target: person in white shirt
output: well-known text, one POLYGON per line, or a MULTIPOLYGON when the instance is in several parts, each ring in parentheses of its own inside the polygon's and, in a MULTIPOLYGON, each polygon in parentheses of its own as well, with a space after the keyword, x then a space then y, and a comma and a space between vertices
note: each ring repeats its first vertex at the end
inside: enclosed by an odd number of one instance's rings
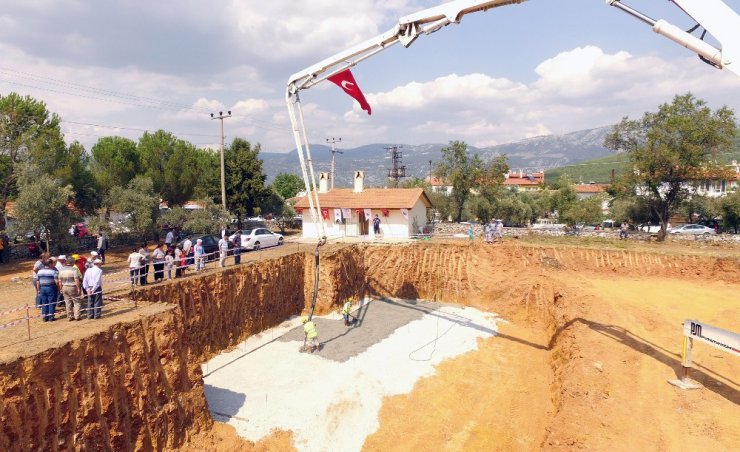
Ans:
POLYGON ((186 238, 182 243, 182 253, 186 256, 187 260, 187 262, 186 260, 188 266, 192 264, 193 263, 192 250, 193 245, 192 241, 188 238, 186 238))
POLYGON ((102 270, 100 267, 103 262, 99 259, 95 259, 93 262, 94 266, 85 272, 82 284, 83 288, 88 296, 88 319, 99 319, 101 315, 103 295, 102 294, 102 270))
POLYGON ((228 247, 229 243, 228 236, 225 236, 220 239, 218 243, 220 262, 220 267, 225 267, 225 263, 228 255, 228 247))
POLYGON ((167 280, 171 280, 172 278, 172 268, 174 264, 174 255, 173 257, 174 252, 172 250, 168 250, 166 255, 165 258, 165 262, 166 276, 167 280))
POLYGON ((136 248, 133 248, 132 252, 127 258, 130 273, 131 285, 136 286, 139 281, 139 272, 142 265, 142 261, 144 260, 144 256, 139 253, 136 248))
POLYGON ((156 282, 161 281, 164 277, 165 255, 164 246, 160 241, 160 244, 153 250, 152 255, 153 264, 154 272, 154 281, 156 282))

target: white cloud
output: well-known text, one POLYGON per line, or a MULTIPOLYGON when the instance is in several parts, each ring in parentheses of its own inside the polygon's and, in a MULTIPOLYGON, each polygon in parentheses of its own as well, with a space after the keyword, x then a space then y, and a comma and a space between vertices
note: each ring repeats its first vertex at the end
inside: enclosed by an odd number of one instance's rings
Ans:
POLYGON ((309 56, 326 56, 373 36, 384 30, 379 29, 379 24, 388 22, 390 18, 397 19, 401 14, 409 12, 412 2, 403 0, 387 1, 357 0, 352 1, 340 0, 318 0, 305 4, 277 1, 263 2, 257 9, 251 2, 232 0, 226 19, 227 23, 236 23, 236 32, 233 38, 251 52, 270 61, 284 61, 309 56))

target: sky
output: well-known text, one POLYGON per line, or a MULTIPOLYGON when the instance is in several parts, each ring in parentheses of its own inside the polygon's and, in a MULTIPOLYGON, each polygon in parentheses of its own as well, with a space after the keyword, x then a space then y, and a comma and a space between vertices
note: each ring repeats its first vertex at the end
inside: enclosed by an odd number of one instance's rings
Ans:
MULTIPOLYGON (((310 2, 239 0, 126 0, 0 0, 0 95, 15 92, 42 100, 61 117, 66 142, 77 140, 89 150, 101 136, 119 135, 136 140, 147 130, 164 129, 199 146, 217 147, 220 140, 219 121, 210 120, 210 113, 231 110, 233 116, 223 121, 227 143, 237 136, 259 144, 265 152, 289 152, 294 146, 285 100, 287 77, 333 54, 392 28, 401 16, 442 3, 434 0, 314 0, 310 2)), ((328 81, 300 93, 310 142, 323 144, 328 137, 342 137, 341 147, 350 148, 372 143, 421 144, 462 140, 474 146, 489 146, 547 134, 557 134, 614 124, 625 116, 635 118, 688 91, 717 108, 726 105, 740 112, 740 76, 702 64, 695 54, 652 32, 649 27, 599 0, 532 0, 469 15, 431 35, 423 35, 408 49, 396 44, 351 69, 374 111, 369 117, 354 100, 328 81)), ((685 30, 694 23, 669 1, 629 0, 625 3, 655 19, 666 19, 685 30)), ((724 0, 739 13, 740 0, 724 0)))

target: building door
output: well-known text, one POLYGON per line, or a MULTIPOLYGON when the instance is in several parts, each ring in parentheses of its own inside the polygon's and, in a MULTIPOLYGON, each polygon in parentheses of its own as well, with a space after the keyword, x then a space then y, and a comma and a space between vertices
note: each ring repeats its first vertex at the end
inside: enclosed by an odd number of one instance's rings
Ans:
POLYGON ((369 220, 365 216, 364 210, 361 210, 358 212, 359 226, 360 235, 369 235, 369 224, 368 226, 369 220))

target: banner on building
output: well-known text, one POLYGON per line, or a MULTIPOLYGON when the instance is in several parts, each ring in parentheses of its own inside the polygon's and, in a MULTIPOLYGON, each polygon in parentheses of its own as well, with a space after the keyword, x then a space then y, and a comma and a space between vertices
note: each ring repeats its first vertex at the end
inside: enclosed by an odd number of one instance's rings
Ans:
POLYGON ((403 208, 401 209, 400 209, 402 214, 407 221, 409 219, 408 210, 409 209, 403 208))
POLYGON ((340 208, 335 208, 334 211, 334 219, 335 223, 341 223, 342 221, 342 212, 340 208))

